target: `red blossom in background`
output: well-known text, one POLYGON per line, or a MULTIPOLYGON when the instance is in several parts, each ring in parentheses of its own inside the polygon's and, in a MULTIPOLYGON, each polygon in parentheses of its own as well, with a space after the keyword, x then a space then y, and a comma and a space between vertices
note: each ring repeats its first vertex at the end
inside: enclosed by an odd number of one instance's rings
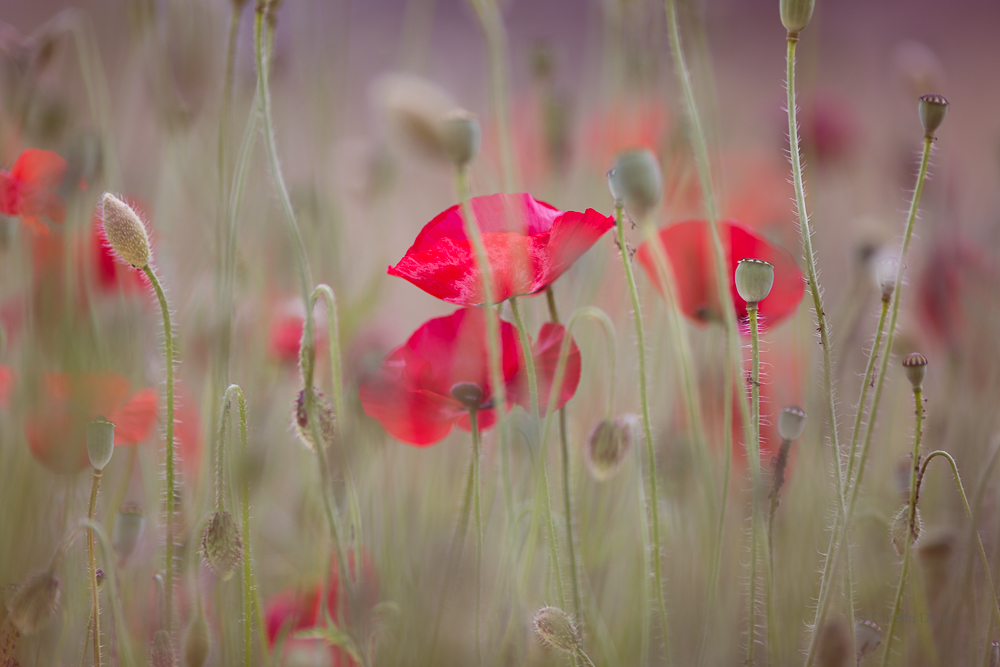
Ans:
MULTIPOLYGON (((697 220, 678 223, 660 230, 659 237, 673 273, 680 309, 689 318, 700 323, 723 320, 717 297, 711 233, 705 221, 697 220)), ((728 261, 729 284, 738 320, 747 317, 746 303, 738 294, 733 277, 739 260, 746 258, 762 259, 774 265, 774 283, 768 297, 760 302, 759 309, 762 325, 773 325, 795 312, 804 294, 804 278, 793 257, 787 250, 771 243, 764 237, 736 221, 722 222, 722 240, 728 261)), ((638 250, 637 256, 648 276, 661 291, 652 249, 645 242, 638 250)))
POLYGON ((13 370, 8 365, 0 365, 0 408, 6 408, 9 403, 10 395, 10 391, 13 384, 14 378, 13 370))
POLYGON ((148 436, 156 422, 158 395, 155 389, 146 388, 129 397, 130 382, 125 378, 113 373, 48 373, 41 377, 41 395, 24 422, 24 430, 32 455, 47 468, 58 473, 74 473, 89 466, 85 436, 86 424, 101 415, 115 424, 115 446, 136 445, 148 436))
MULTIPOLYGON (((474 403, 480 430, 494 425, 493 393, 490 383, 484 311, 467 307, 448 316, 430 320, 420 327, 403 346, 390 353, 380 369, 362 383, 360 394, 364 413, 378 420, 389 433, 401 441, 420 446, 432 445, 447 436, 455 425, 467 431, 471 428, 469 418, 470 402, 474 403), (470 399, 466 392, 464 402, 451 391, 460 385, 476 394, 470 399)), ((502 369, 504 374, 508 410, 513 403, 527 407, 529 403, 528 389, 515 328, 507 322, 501 322, 502 369)), ((541 410, 546 408, 552 388, 559 350, 566 332, 562 325, 545 324, 531 349, 536 362, 541 410)), ((575 342, 571 342, 565 376, 556 404, 559 409, 574 395, 580 378, 580 354, 575 342)))
POLYGON ((930 246, 930 251, 924 269, 917 282, 917 313, 934 340, 958 352, 968 340, 972 324, 982 324, 982 319, 976 317, 997 297, 998 276, 988 257, 975 245, 952 238, 938 238, 930 246))
MULTIPOLYGON (((522 194, 498 194, 473 198, 470 202, 481 231, 494 278, 495 301, 500 302, 514 296, 533 294, 545 289, 561 275, 609 229, 614 226, 614 219, 590 209, 583 213, 561 211, 522 192, 522 194)), ((456 205, 439 214, 423 228, 412 246, 397 264, 388 268, 388 274, 404 278, 431 295, 453 304, 464 306, 481 305, 484 301, 481 277, 470 242, 464 233, 462 206, 456 205)))
POLYGON ((19 217, 26 226, 35 233, 41 235, 48 234, 48 229, 40 217, 45 217, 56 223, 62 223, 65 217, 65 204, 61 198, 51 190, 59 185, 66 170, 67 163, 61 156, 51 151, 30 148, 23 151, 17 159, 10 171, 0 169, 0 212, 8 216, 19 217))

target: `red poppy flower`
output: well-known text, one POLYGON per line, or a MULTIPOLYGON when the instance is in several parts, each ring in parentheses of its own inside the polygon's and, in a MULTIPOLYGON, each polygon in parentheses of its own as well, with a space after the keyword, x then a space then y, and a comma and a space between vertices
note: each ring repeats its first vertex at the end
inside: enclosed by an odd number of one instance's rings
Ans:
MULTIPOLYGON (((614 226, 614 219, 589 209, 585 212, 563 212, 526 194, 498 194, 473 198, 471 204, 480 229, 493 273, 495 300, 499 302, 515 296, 537 293, 555 281, 609 229, 614 226)), ((389 274, 404 278, 433 296, 457 305, 472 306, 484 303, 480 274, 471 245, 464 232, 461 206, 456 205, 439 214, 423 228, 412 246, 397 264, 388 268, 389 274)))
POLYGON ((36 233, 43 235, 48 233, 48 229, 39 217, 44 216, 57 223, 61 223, 65 216, 65 205, 61 198, 52 191, 61 181, 66 169, 67 163, 62 157, 51 151, 36 149, 25 149, 17 159, 10 171, 0 169, 0 213, 14 217, 20 217, 27 227, 36 233))
MULTIPOLYGON (((706 222, 698 220, 678 223, 660 230, 659 236, 672 270, 681 311, 688 317, 700 323, 723 320, 718 302, 710 231, 706 222)), ((728 261, 729 286, 739 320, 747 317, 746 303, 738 294, 733 276, 740 259, 755 258, 767 261, 774 265, 774 282, 769 296, 758 304, 762 324, 773 325, 795 312, 804 294, 804 278, 793 257, 787 250, 771 243, 767 239, 737 221, 722 222, 722 240, 728 261)), ((645 242, 638 250, 638 259, 657 288, 661 290, 652 249, 645 242)))
POLYGON ((983 320, 976 317, 979 313, 990 311, 985 306, 992 303, 997 292, 998 277, 988 258, 978 247, 967 242, 950 238, 939 238, 931 245, 924 269, 917 284, 918 314, 934 340, 953 350, 960 350, 968 340, 974 325, 982 324, 983 320))
MULTIPOLYGON (((420 446, 430 445, 444 439, 456 424, 466 431, 471 429, 469 418, 470 405, 476 408, 479 429, 486 429, 494 425, 493 394, 490 384, 484 312, 480 309, 461 309, 449 316, 429 320, 412 335, 407 342, 389 355, 380 369, 361 384, 360 395, 365 413, 379 420, 387 431, 401 441, 420 446)), ((561 325, 545 324, 532 348, 538 379, 540 402, 544 410, 551 392, 559 352, 566 330, 561 325)), ((501 321, 502 364, 509 409, 512 402, 527 407, 529 403, 526 377, 520 359, 517 332, 511 324, 501 321)), ((565 376, 556 404, 559 409, 574 395, 580 376, 580 352, 572 340, 565 376)))
MULTIPOLYGON (((304 324, 304 308, 301 299, 290 299, 279 305, 272 314, 269 334, 268 351, 270 356, 281 363, 298 364, 304 324)), ((323 357, 328 349, 322 342, 326 340, 325 317, 318 308, 314 313, 314 348, 317 359, 323 357)))
POLYGON ((85 436, 86 424, 102 415, 115 424, 115 446, 135 445, 145 439, 156 422, 158 395, 155 389, 150 388, 142 390, 129 397, 129 381, 122 376, 108 373, 90 373, 80 374, 50 373, 43 376, 40 401, 25 419, 24 426, 26 438, 33 456, 48 469, 58 473, 73 473, 89 466, 85 436))
POLYGON ((7 407, 9 400, 11 387, 12 387, 14 378, 13 371, 8 365, 0 365, 0 407, 4 408, 7 407))

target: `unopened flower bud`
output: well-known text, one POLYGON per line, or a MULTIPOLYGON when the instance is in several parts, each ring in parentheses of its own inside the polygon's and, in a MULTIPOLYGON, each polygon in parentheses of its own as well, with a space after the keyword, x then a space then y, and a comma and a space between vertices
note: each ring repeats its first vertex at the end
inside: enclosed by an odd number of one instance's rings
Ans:
POLYGON ((61 582, 53 570, 43 570, 32 574, 11 594, 6 599, 8 618, 21 634, 30 635, 41 629, 54 618, 59 608, 61 593, 61 582))
POLYGON ((624 207, 625 203, 621 186, 618 180, 618 170, 614 167, 608 170, 607 175, 608 186, 616 208, 624 207))
POLYGON ((211 646, 210 630, 204 614, 200 608, 192 620, 186 631, 183 650, 184 656, 184 664, 188 667, 203 667, 207 660, 211 646))
POLYGON ((145 519, 144 514, 140 506, 131 503, 122 506, 115 518, 112 533, 113 548, 121 561, 127 560, 134 551, 140 540, 144 531, 145 519))
POLYGON ((911 545, 917 542, 923 529, 922 519, 920 513, 919 508, 916 508, 913 522, 912 531, 910 525, 910 508, 909 503, 905 503, 892 519, 889 528, 890 535, 892 542, 897 554, 902 555, 905 548, 907 536, 909 533, 911 545))
POLYGON ((480 151, 481 143, 481 130, 479 122, 475 115, 463 109, 455 109, 447 113, 442 121, 440 130, 446 156, 458 167, 464 167, 474 160, 480 151))
POLYGON ((882 632, 880 627, 872 621, 867 620, 860 620, 855 623, 855 637, 858 663, 865 656, 874 651, 881 643, 882 632))
POLYGON ((875 279, 881 293, 881 297, 883 301, 889 301, 891 298, 896 286, 896 279, 899 263, 898 257, 894 255, 883 255, 877 259, 875 270, 875 279))
POLYGON ((541 640, 548 645, 574 655, 578 654, 582 647, 582 638, 571 617, 565 612, 558 608, 549 606, 539 609, 536 613, 533 620, 536 632, 541 640))
POLYGON ((781 21, 789 34, 797 34, 807 27, 813 14, 815 5, 815 0, 780 0, 780 11, 781 21))
POLYGON ((763 260, 751 258, 739 260, 735 273, 735 282, 739 295, 749 305, 758 303, 769 295, 774 279, 774 265, 763 260))
POLYGON ((626 206, 634 210, 641 216, 653 209, 661 201, 663 190, 663 181, 659 163, 653 152, 648 149, 638 149, 622 153, 618 156, 614 170, 614 178, 615 184, 611 186, 614 198, 623 200, 626 206))
POLYGON ((914 391, 918 391, 922 389, 922 384, 926 374, 926 369, 928 362, 927 358, 923 355, 919 353, 911 353, 902 359, 902 364, 907 377, 913 386, 914 391))
POLYGON ((218 511, 206 520, 202 532, 201 553, 205 561, 221 579, 226 580, 231 577, 242 556, 242 544, 240 534, 232 515, 225 511, 218 511))
MULTIPOLYGON (((312 387, 311 391, 315 413, 318 417, 319 423, 319 431, 325 447, 331 446, 334 440, 335 432, 335 419, 332 407, 322 392, 312 387)), ((309 423, 308 414, 305 403, 305 389, 299 392, 293 407, 293 426, 300 441, 311 450, 315 449, 312 429, 309 423)))
POLYGON ((627 416, 614 419, 602 419, 592 430, 587 440, 584 452, 586 465, 593 477, 599 481, 603 481, 612 477, 618 471, 630 452, 635 439, 635 422, 634 418, 627 416))
POLYGON ((150 667, 177 667, 178 662, 170 635, 166 630, 158 630, 153 637, 150 648, 149 661, 150 667))
POLYGON ((103 210, 103 226, 106 238, 113 251, 124 261, 136 268, 143 268, 151 262, 151 246, 146 228, 133 208, 110 193, 105 193, 102 200, 103 210))
POLYGON ((98 417, 95 421, 88 423, 86 427, 86 440, 89 459, 92 466, 95 470, 102 470, 111 459, 114 451, 114 433, 115 425, 102 417, 98 417))
POLYGON ((433 83, 415 76, 399 74, 386 74, 376 81, 372 88, 372 101, 384 115, 391 134, 402 143, 427 157, 446 160, 450 158, 442 130, 442 121, 455 106, 449 95, 433 83))
POLYGON ((802 435, 806 424, 806 413, 802 408, 796 405, 783 407, 779 415, 778 428, 780 437, 784 440, 793 441, 802 435))
POLYGON ((942 123, 946 115, 949 104, 948 100, 941 95, 937 94, 927 94, 920 97, 919 106, 919 114, 921 122, 925 130, 925 136, 931 139, 942 123))

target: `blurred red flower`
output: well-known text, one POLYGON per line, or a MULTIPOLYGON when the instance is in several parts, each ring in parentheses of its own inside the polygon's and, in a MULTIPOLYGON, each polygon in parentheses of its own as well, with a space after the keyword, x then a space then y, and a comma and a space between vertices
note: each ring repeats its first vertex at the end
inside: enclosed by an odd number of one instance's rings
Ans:
POLYGON ((24 430, 32 455, 48 469, 58 473, 74 473, 89 466, 85 436, 86 424, 101 415, 115 424, 115 446, 135 445, 146 438, 156 422, 158 395, 156 389, 146 388, 128 397, 130 383, 125 377, 111 373, 48 373, 41 377, 41 397, 24 421, 24 430))
POLYGON ((667 102, 659 94, 626 94, 617 96, 608 106, 587 118, 583 124, 583 147, 585 156, 602 173, 613 165, 616 155, 624 149, 647 148, 660 155, 673 125, 667 102))
MULTIPOLYGON (((490 383, 484 311, 467 307, 449 316, 429 320, 416 331, 403 346, 390 353, 380 369, 362 383, 360 395, 365 413, 378 420, 391 435, 402 441, 419 446, 432 445, 447 436, 455 425, 467 431, 471 429, 469 418, 470 405, 476 408, 479 429, 490 428, 495 422, 492 390, 490 383)), ((531 347, 536 364, 541 410, 545 409, 551 392, 560 348, 566 332, 563 326, 549 323, 543 326, 536 342, 531 347)), ((526 374, 523 372, 516 330, 510 323, 501 322, 502 364, 509 407, 514 403, 527 407, 529 402, 526 374)), ((580 352, 572 339, 565 375, 556 404, 559 409, 574 395, 580 378, 580 352)))
POLYGON ((61 223, 65 216, 65 205, 61 198, 51 190, 61 182, 67 166, 66 161, 59 155, 51 151, 30 148, 23 151, 17 159, 10 171, 0 169, 0 212, 7 216, 20 217, 27 227, 37 234, 44 235, 48 233, 48 229, 39 217, 44 216, 57 223, 61 223))
POLYGON ((0 407, 7 407, 9 400, 11 387, 12 387, 14 378, 13 371, 8 365, 0 365, 0 407))
MULTIPOLYGON (((498 194, 472 198, 471 204, 484 241, 494 278, 495 300, 500 302, 511 297, 537 293, 550 285, 596 242, 598 238, 614 225, 614 219, 589 209, 585 212, 563 212, 526 194, 498 194)), ((484 302, 481 279, 471 244, 464 232, 461 206, 456 205, 439 214, 423 228, 412 246, 397 264, 388 268, 389 274, 404 278, 433 296, 457 305, 474 306, 484 302)))
MULTIPOLYGON (((674 224, 660 231, 659 236, 672 270, 681 311, 689 318, 700 323, 723 320, 718 302, 710 231, 705 221, 695 220, 674 224)), ((739 222, 727 221, 722 223, 722 240, 728 261, 729 286, 739 320, 747 317, 746 303, 738 294, 733 277, 739 260, 746 258, 762 259, 774 264, 774 282, 769 296, 759 303, 759 312, 762 325, 773 325, 795 312, 803 296, 805 285, 803 275, 791 254, 739 222)), ((638 250, 637 256, 648 276, 662 293, 652 250, 645 242, 638 250)))
POLYGON ((967 345, 975 324, 981 327, 990 321, 981 315, 990 310, 986 307, 995 299, 998 276, 990 260, 979 247, 966 241, 941 235, 931 244, 925 267, 916 284, 918 313, 927 330, 935 341, 955 351, 960 351, 967 345))

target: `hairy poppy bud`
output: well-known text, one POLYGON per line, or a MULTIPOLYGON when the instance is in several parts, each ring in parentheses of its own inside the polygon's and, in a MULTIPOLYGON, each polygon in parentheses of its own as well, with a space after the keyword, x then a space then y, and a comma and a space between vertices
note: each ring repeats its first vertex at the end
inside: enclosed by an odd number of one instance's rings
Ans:
POLYGON ((59 608, 61 593, 61 582, 53 570, 43 570, 31 574, 6 600, 8 618, 21 634, 30 635, 41 629, 54 618, 59 608))
POLYGON ((441 123, 440 131, 445 152, 448 158, 458 167, 464 167, 474 160, 480 151, 481 143, 481 129, 477 117, 473 114, 463 109, 454 109, 446 114, 441 123))
POLYGON ((611 188, 616 200, 623 200, 625 205, 642 215, 654 208, 661 201, 663 190, 663 181, 659 163, 653 152, 648 149, 638 149, 619 154, 614 170, 614 183, 611 188))
POLYGON ((555 607, 548 606, 540 609, 536 613, 533 620, 536 632, 542 641, 550 646, 557 648, 567 653, 575 655, 579 653, 582 647, 582 639, 571 617, 564 611, 555 607))
POLYGON ((758 303, 769 295, 774 279, 774 265, 761 259, 746 258, 739 261, 735 273, 735 283, 740 297, 749 305, 758 303))
POLYGON ((584 452, 586 465, 594 478, 601 481, 611 478, 619 469, 631 450, 635 437, 635 419, 627 416, 614 419, 603 419, 595 425, 588 438, 584 452))
POLYGON ((922 388, 922 383, 925 377, 928 361, 926 357, 919 353, 911 353, 902 359, 902 364, 905 372, 913 387, 914 391, 920 391, 922 388))
POLYGON ((215 513, 205 522, 202 533, 201 553, 205 561, 218 576, 224 580, 230 579, 242 556, 242 544, 240 534, 232 515, 224 510, 215 513))
POLYGON ((142 507, 131 503, 121 507, 115 519, 112 532, 112 544, 120 560, 126 561, 134 551, 144 531, 145 519, 142 507))
POLYGON ((815 0, 780 0, 780 14, 782 22, 789 34, 797 34, 807 27, 813 14, 815 5, 815 0))
POLYGON ((184 656, 184 662, 187 667, 203 667, 207 660, 211 646, 210 630, 206 619, 200 607, 186 631, 183 650, 184 656))
POLYGON ((136 268, 143 268, 151 262, 151 247, 147 231, 137 213, 127 204, 110 193, 105 193, 102 200, 103 212, 103 228, 109 245, 121 259, 136 268))
MULTIPOLYGON (((319 431, 325 448, 333 444, 335 432, 335 419, 332 406, 326 399, 324 394, 313 387, 311 391, 315 410, 319 420, 319 431)), ((300 441, 309 449, 315 448, 312 431, 309 423, 308 414, 305 403, 305 391, 303 388, 299 393, 294 404, 293 415, 293 425, 300 441)))
POLYGON ((149 661, 150 667, 177 667, 178 662, 170 635, 166 630, 158 630, 153 637, 150 648, 149 661))
POLYGON ((890 535, 892 542, 897 554, 902 555, 905 548, 905 541, 909 533, 911 545, 915 543, 919 538, 923 529, 922 519, 918 508, 916 507, 912 529, 910 527, 910 507, 907 502, 900 509, 892 519, 889 528, 890 535))
POLYGON ((881 293, 881 297, 883 301, 889 301, 891 298, 896 286, 896 279, 899 263, 898 257, 894 255, 884 255, 878 258, 875 268, 875 279, 881 293))
POLYGON ((858 620, 855 625, 855 635, 857 655, 857 659, 859 663, 862 658, 873 651, 880 645, 882 633, 881 629, 875 622, 868 620, 858 620))
POLYGON ((925 136, 928 138, 933 138, 934 133, 941 125, 946 115, 949 105, 948 100, 941 95, 935 94, 927 94, 920 97, 919 108, 919 114, 921 122, 925 130, 925 136))
POLYGON ((92 466, 95 470, 102 470, 111 459, 114 451, 114 431, 115 425, 99 416, 95 421, 88 423, 86 427, 86 440, 89 459, 92 466))
POLYGON ((802 408, 796 405, 783 407, 779 415, 778 428, 780 437, 784 440, 793 441, 802 435, 806 424, 806 413, 802 408))

